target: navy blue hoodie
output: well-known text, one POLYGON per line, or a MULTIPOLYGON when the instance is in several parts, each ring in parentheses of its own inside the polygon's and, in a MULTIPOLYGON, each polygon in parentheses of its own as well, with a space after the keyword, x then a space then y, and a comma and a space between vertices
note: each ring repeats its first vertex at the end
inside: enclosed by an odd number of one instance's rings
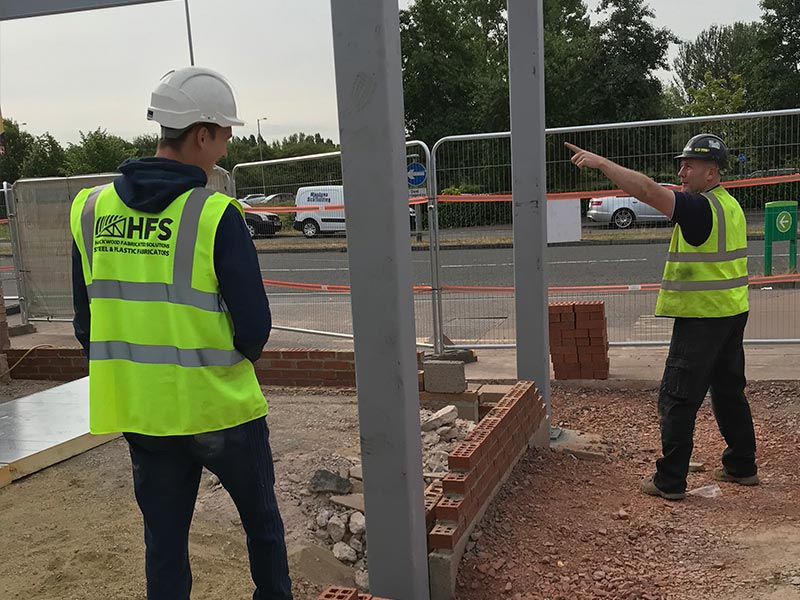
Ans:
MULTIPOLYGON (((271 328, 271 316, 268 302, 263 286, 258 258, 242 216, 235 207, 229 206, 220 220, 215 239, 214 264, 222 296, 232 318, 234 330, 233 346, 253 362, 258 359, 268 339, 271 328)), ((128 159, 118 168, 122 174, 113 181, 116 192, 129 208, 148 213, 159 213, 168 207, 174 199, 190 189, 205 186, 208 181, 205 172, 198 167, 163 158, 128 159)), ((75 334, 88 356, 90 333, 90 305, 85 284, 81 258, 77 245, 73 242, 72 260, 73 300, 75 313, 74 324, 75 334)))

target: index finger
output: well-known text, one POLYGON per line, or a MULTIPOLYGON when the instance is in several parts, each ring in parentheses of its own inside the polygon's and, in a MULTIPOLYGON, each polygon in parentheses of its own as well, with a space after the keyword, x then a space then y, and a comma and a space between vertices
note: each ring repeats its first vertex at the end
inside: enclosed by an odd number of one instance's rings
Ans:
POLYGON ((564 142, 564 145, 569 148, 569 149, 575 153, 582 151, 583 150, 579 147, 575 145, 568 142, 564 142))

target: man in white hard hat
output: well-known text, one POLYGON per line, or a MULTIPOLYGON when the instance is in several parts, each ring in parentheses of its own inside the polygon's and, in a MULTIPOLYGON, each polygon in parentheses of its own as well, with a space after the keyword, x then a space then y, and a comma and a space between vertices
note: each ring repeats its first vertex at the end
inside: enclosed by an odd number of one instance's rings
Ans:
POLYGON ((205 188, 214 164, 225 155, 232 126, 240 126, 233 90, 226 78, 209 69, 190 67, 167 72, 153 93, 147 116, 162 127, 156 157, 123 162, 113 184, 80 191, 72 204, 74 332, 88 354, 90 369, 90 430, 96 434, 122 431, 129 444, 135 494, 145 522, 147 600, 182 600, 190 598, 192 580, 188 551, 188 535, 203 467, 214 473, 236 503, 245 530, 256 599, 283 600, 292 599, 282 521, 274 492, 274 472, 266 422, 267 406, 253 367, 268 339, 272 322, 257 257, 237 200, 205 188))

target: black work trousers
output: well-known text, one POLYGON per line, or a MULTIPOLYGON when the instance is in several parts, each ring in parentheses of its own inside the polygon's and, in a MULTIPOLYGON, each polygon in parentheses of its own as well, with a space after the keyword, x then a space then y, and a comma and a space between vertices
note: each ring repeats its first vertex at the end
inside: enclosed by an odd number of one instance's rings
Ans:
POLYGON ((130 433, 124 434, 130 447, 135 495, 144 518, 146 560, 147 600, 189 600, 192 582, 188 551, 188 537, 203 467, 216 474, 236 505, 246 534, 252 579, 256 585, 253 600, 292 600, 283 525, 274 491, 274 472, 267 425, 263 417, 229 429, 188 436, 155 437, 130 433))
POLYGON ((727 472, 733 476, 744 477, 755 475, 757 470, 755 459, 756 444, 751 412, 744 390, 746 384, 743 338, 748 312, 731 317, 715 318, 676 318, 666 365, 659 392, 658 407, 662 445, 662 457, 658 461, 654 483, 661 490, 668 493, 684 493, 692 449, 696 415, 710 387, 712 407, 718 426, 727 446, 722 456, 722 463, 727 472))

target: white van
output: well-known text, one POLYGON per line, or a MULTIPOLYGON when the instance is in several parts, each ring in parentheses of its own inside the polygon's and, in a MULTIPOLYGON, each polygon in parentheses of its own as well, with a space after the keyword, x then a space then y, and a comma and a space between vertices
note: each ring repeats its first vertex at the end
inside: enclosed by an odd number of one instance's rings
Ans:
MULTIPOLYGON (((299 188, 295 198, 295 204, 298 209, 306 208, 311 210, 298 210, 293 226, 295 230, 302 232, 305 237, 312 238, 322 233, 345 232, 345 218, 343 186, 339 185, 330 185, 328 186, 311 186, 299 188)), ((414 230, 416 213, 414 207, 409 207, 410 227, 414 230)))
POLYGON ((299 209, 295 216, 294 229, 301 231, 308 238, 312 238, 323 232, 345 232, 345 214, 344 207, 343 186, 339 185, 313 186, 299 188, 295 198, 295 204, 299 209), (302 208, 317 209, 303 211, 302 208), (328 209, 336 206, 340 208, 328 209))

